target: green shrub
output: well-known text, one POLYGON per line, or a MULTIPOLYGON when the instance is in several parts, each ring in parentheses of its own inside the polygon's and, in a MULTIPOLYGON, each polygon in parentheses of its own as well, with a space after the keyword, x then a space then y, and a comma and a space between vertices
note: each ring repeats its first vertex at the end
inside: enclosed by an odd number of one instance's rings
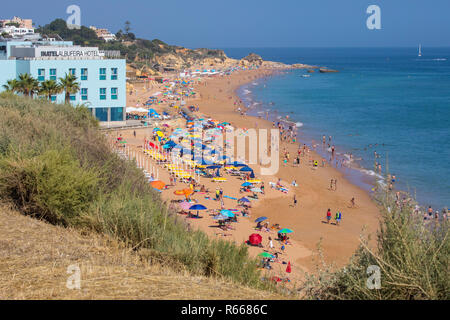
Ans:
POLYGON ((261 281, 255 260, 249 258, 246 247, 236 245, 227 241, 209 239, 205 233, 198 231, 190 231, 182 220, 177 220, 177 215, 169 211, 156 192, 148 185, 142 172, 130 161, 123 161, 109 149, 106 138, 98 129, 98 123, 86 108, 52 104, 45 101, 22 98, 9 94, 0 94, 0 180, 0 199, 14 203, 23 213, 45 219, 52 223, 92 230, 110 235, 124 242, 134 250, 149 252, 148 259, 167 263, 176 268, 189 271, 194 274, 220 277, 257 288, 274 288, 271 284, 261 281))
POLYGON ((311 299, 379 299, 383 300, 398 299, 408 300, 413 299, 433 299, 448 300, 450 296, 449 258, 450 254, 450 243, 448 233, 448 221, 443 221, 438 223, 434 221, 428 224, 424 224, 422 216, 414 215, 412 206, 406 206, 401 209, 397 208, 394 200, 390 197, 382 197, 381 202, 384 206, 383 219, 378 232, 376 247, 370 246, 368 239, 362 240, 360 246, 346 267, 334 272, 330 265, 319 269, 317 275, 310 275, 302 288, 303 292, 311 299), (370 289, 367 283, 369 276, 367 269, 371 265, 379 267, 380 272, 381 288, 377 289, 370 289))

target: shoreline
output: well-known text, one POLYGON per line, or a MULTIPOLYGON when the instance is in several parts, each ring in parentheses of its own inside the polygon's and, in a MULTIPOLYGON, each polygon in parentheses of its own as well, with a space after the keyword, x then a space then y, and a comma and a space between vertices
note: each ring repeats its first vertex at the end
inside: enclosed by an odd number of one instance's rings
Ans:
MULTIPOLYGON (((386 178, 372 169, 367 168, 358 162, 361 159, 352 160, 348 160, 349 154, 344 152, 337 152, 336 154, 340 159, 341 162, 345 160, 346 164, 339 167, 333 166, 345 176, 345 178, 357 186, 365 190, 371 196, 378 186, 386 187, 386 178)), ((316 140, 310 135, 308 137, 304 137, 304 132, 300 132, 302 127, 304 126, 304 123, 299 121, 287 120, 280 115, 280 110, 277 109, 273 110, 268 110, 273 111, 279 116, 269 116, 269 121, 274 122, 278 121, 297 126, 297 136, 300 137, 299 141, 311 148, 321 157, 329 158, 331 154, 330 150, 325 149, 321 142, 316 140), (296 124, 302 124, 299 126, 296 124)), ((250 97, 251 98, 245 99, 248 101, 247 110, 250 111, 248 115, 259 119, 258 113, 264 113, 263 108, 267 110, 267 106, 261 106, 262 103, 250 97), (256 107, 252 105, 257 104, 256 107)), ((250 86, 254 82, 249 82, 238 87, 235 92, 237 97, 244 101, 245 97, 242 95, 253 95, 250 86), (243 91, 250 91, 247 93, 240 93, 243 91)))
MULTIPOLYGON (((289 278, 298 280, 302 279, 302 271, 314 272, 317 264, 317 245, 320 241, 326 263, 333 263, 338 267, 344 266, 355 251, 359 243, 359 237, 363 229, 370 234, 375 233, 379 225, 380 211, 366 191, 351 183, 335 168, 328 166, 314 170, 309 166, 309 161, 313 158, 321 159, 312 151, 301 158, 301 167, 281 166, 276 176, 261 176, 267 188, 262 200, 255 201, 251 213, 251 218, 241 218, 231 236, 224 235, 224 239, 228 239, 238 244, 243 243, 254 230, 254 218, 267 215, 271 224, 275 223, 294 230, 291 235, 292 245, 287 248, 284 257, 292 264, 293 272, 289 278), (325 213, 329 207, 333 215, 338 210, 344 213, 342 223, 338 226, 324 223, 325 213), (281 177, 283 185, 287 185, 290 190, 287 195, 269 187, 269 182, 274 182, 281 177), (338 191, 328 190, 330 178, 338 179, 338 191), (298 207, 291 207, 293 193, 299 201, 298 207), (356 198, 356 208, 348 208, 352 197, 356 198), (300 187, 289 186, 294 177, 300 187)), ((252 116, 239 116, 232 102, 238 99, 236 90, 243 85, 261 77, 270 76, 279 70, 258 69, 254 70, 237 71, 229 76, 210 78, 195 87, 197 98, 188 102, 200 107, 199 114, 215 119, 230 122, 237 128, 272 128, 272 122, 252 116)), ((138 129, 136 139, 132 135, 133 130, 120 131, 137 153, 144 138, 150 137, 151 128, 138 129)), ((198 221, 188 221, 192 226, 200 229, 213 238, 218 236, 216 229, 212 227, 207 214, 203 215, 208 219, 189 219, 198 221)), ((239 181, 231 181, 220 185, 226 194, 236 196, 235 191, 239 189, 239 181)), ((286 147, 292 155, 296 154, 295 145, 282 142, 279 149, 286 147)), ((162 193, 163 200, 168 201, 179 198, 173 196, 173 190, 162 193)), ((263 243, 266 248, 268 236, 275 238, 273 233, 256 232, 263 236, 263 243)), ((160 180, 168 182, 169 174, 159 168, 160 180)), ((201 184, 205 184, 212 192, 218 184, 204 182, 203 177, 201 184)), ((202 198, 197 200, 209 208, 216 205, 202 198)), ((259 253, 261 249, 249 246, 249 253, 253 256, 259 253)), ((235 207, 235 202, 225 199, 225 207, 230 208, 235 207)), ((258 177, 259 165, 252 165, 258 177)), ((278 272, 283 273, 283 265, 277 266, 278 272)), ((144 90, 144 94, 148 94, 151 89, 144 90)), ((173 188, 180 189, 178 184, 173 188)))

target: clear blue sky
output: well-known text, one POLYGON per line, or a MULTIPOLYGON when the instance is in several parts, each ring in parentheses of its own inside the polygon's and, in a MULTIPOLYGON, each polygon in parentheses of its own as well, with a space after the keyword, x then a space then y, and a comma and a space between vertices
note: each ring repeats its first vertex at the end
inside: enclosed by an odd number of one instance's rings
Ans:
POLYGON ((3 1, 0 13, 1 18, 9 18, 15 15, 25 18, 31 18, 38 24, 44 25, 56 18, 67 18, 66 9, 68 5, 75 4, 81 7, 81 23, 86 26, 93 25, 107 28, 114 33, 123 27, 125 21, 130 20, 132 30, 138 37, 152 39, 158 38, 168 43, 194 48, 201 47, 215 48, 222 47, 323 47, 416 46, 420 43, 424 46, 441 46, 450 47, 450 0, 269 0, 183 0, 57 0, 25 0, 23 1, 3 1), (367 30, 366 21, 369 16, 366 12, 367 7, 373 4, 380 6, 382 30, 367 30))

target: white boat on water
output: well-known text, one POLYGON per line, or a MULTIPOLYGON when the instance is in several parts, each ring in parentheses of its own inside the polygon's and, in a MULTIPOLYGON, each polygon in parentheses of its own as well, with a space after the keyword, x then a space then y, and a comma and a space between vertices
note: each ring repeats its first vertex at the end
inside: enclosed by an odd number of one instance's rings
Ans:
POLYGON ((422 56, 421 45, 422 44, 419 44, 418 55, 418 57, 421 57, 422 56))
POLYGON ((303 74, 305 75, 302 75, 302 77, 307 78, 311 76, 307 74, 303 74))

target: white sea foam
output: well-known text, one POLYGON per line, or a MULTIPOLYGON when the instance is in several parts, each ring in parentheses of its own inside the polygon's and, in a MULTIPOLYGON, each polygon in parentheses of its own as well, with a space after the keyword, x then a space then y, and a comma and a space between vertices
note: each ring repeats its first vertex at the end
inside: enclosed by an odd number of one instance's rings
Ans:
POLYGON ((302 127, 303 125, 303 123, 301 122, 297 122, 295 123, 296 127, 302 127))
POLYGON ((367 175, 376 177, 382 180, 383 182, 384 177, 372 170, 364 169, 360 169, 360 171, 367 175))
POLYGON ((246 94, 246 95, 251 93, 252 92, 246 89, 244 89, 243 93, 246 94))

